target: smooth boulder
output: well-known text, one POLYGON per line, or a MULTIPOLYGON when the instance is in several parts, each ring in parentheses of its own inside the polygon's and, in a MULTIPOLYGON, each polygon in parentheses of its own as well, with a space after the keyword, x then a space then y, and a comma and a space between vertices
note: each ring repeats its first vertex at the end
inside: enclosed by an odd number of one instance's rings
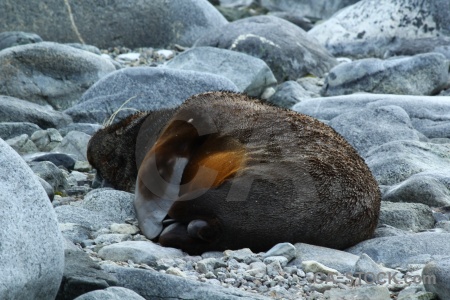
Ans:
POLYGON ((0 299, 54 299, 61 281, 64 267, 64 259, 63 240, 57 224, 55 213, 44 189, 33 173, 19 155, 0 139, 0 168, 1 172, 0 199, 0 225, 2 229, 0 233, 1 246, 0 251, 0 299))
POLYGON ((383 201, 420 203, 433 207, 450 206, 450 173, 448 169, 442 168, 418 173, 413 175, 400 183, 389 187, 383 195, 383 201))
POLYGON ((301 85, 295 81, 285 81, 276 87, 275 93, 267 99, 267 101, 277 106, 286 108, 290 108, 297 103, 301 102, 303 99, 307 99, 312 98, 317 96, 314 93, 307 90, 301 85))
POLYGON ((121 69, 103 78, 86 91, 80 99, 78 104, 64 111, 72 117, 75 122, 98 123, 103 123, 118 111, 115 122, 138 111, 153 111, 176 107, 192 95, 208 91, 225 90, 238 91, 236 85, 224 77, 211 74, 191 71, 170 69, 166 68, 137 67, 121 69))
POLYGON ((429 96, 394 95, 386 94, 354 94, 351 95, 306 99, 295 105, 293 110, 324 120, 330 120, 342 114, 364 108, 374 108, 393 105, 401 107, 408 115, 414 128, 429 138, 443 138, 450 137, 450 131, 444 130, 450 127, 450 116, 447 111, 450 111, 450 97, 446 96, 433 97, 429 96))
POLYGON ((346 250, 351 253, 357 255, 365 253, 377 263, 382 263, 385 267, 394 268, 400 266, 405 266, 409 264, 424 264, 436 259, 442 258, 450 252, 450 233, 433 233, 425 232, 399 236, 395 236, 375 238, 364 241, 346 250))
POLYGON ((67 43, 75 42, 94 45, 103 48, 119 45, 131 48, 144 47, 166 47, 173 44, 179 44, 183 46, 191 46, 197 38, 213 29, 226 24, 226 19, 206 0, 143 0, 137 2, 133 0, 118 0, 94 2, 89 0, 69 1, 52 0, 46 1, 45 5, 38 5, 27 0, 17 0, 12 2, 8 1, 0 1, 0 28, 6 31, 11 30, 18 30, 36 32, 45 40, 67 43))
POLYGON ((101 56, 69 46, 51 42, 41 42, 41 43, 22 45, 0 51, 0 94, 7 95, 43 105, 50 105, 55 109, 59 110, 71 107, 87 88, 103 77, 116 69, 110 60, 101 56))
POLYGON ((62 112, 56 111, 49 107, 32 103, 27 101, 12 97, 0 95, 0 122, 29 122, 35 124, 43 129, 52 128, 57 128, 66 126, 72 122, 71 117, 62 112))
POLYGON ((332 119, 328 124, 344 137, 362 156, 366 155, 368 151, 374 147, 380 146, 388 142, 398 140, 406 140, 404 139, 419 141, 420 137, 419 133, 412 127, 411 121, 405 110, 398 106, 392 105, 384 106, 371 108, 357 109, 342 114, 332 119))
POLYGON ((427 53, 410 57, 394 58, 383 60, 375 58, 369 58, 341 64, 333 68, 326 77, 324 86, 321 92, 322 96, 333 96, 364 92, 379 94, 427 95, 437 94, 441 90, 448 84, 449 80, 448 70, 449 68, 449 61, 441 53, 427 53))
POLYGON ((274 86, 277 82, 272 72, 265 62, 257 58, 246 54, 228 50, 211 47, 194 47, 182 53, 167 63, 166 67, 177 69, 211 73, 223 76, 231 80, 238 88, 240 92, 243 92, 251 96, 259 97, 267 87, 274 86))
POLYGON ((245 53, 259 58, 266 62, 279 82, 290 80, 295 80, 306 75, 311 74, 317 76, 322 76, 338 63, 315 39, 308 36, 305 31, 291 23, 282 19, 272 16, 257 16, 247 18, 232 22, 207 35, 202 36, 195 44, 196 47, 201 46, 210 46, 232 50, 245 53))
POLYGON ((432 1, 410 0, 382 0, 378 1, 368 0, 362 0, 343 9, 324 22, 317 25, 309 31, 308 35, 315 38, 335 56, 356 57, 356 58, 375 57, 381 58, 396 55, 410 55, 429 52, 437 47, 448 44, 450 40, 447 33, 450 27, 450 18, 448 13, 450 6, 449 1, 436 0, 432 1))

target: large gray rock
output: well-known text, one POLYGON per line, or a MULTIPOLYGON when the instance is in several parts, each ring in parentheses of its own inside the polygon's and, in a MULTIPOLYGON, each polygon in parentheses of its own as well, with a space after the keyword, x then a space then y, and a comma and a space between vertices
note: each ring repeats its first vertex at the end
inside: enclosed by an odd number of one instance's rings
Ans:
POLYGON ((324 0, 301 0, 303 1, 295 0, 260 0, 261 5, 272 11, 284 11, 293 13, 299 15, 303 16, 316 18, 321 19, 327 19, 337 11, 345 7, 355 3, 360 0, 336 0, 332 1, 324 0))
POLYGON ((118 278, 121 286, 133 290, 146 299, 185 299, 208 300, 212 299, 217 300, 240 300, 244 299, 253 300, 269 300, 270 298, 251 293, 245 292, 235 288, 227 288, 191 280, 178 276, 162 274, 153 270, 149 270, 121 267, 110 265, 104 265, 103 269, 118 278))
POLYGON ((384 264, 386 267, 393 268, 400 266, 405 266, 409 264, 424 264, 429 262, 434 259, 438 259, 450 252, 450 233, 432 233, 426 232, 400 236, 396 236, 376 238, 364 241, 346 250, 351 253, 357 255, 365 253, 376 262, 384 264))
POLYGON ((202 92, 221 90, 239 91, 237 87, 227 78, 211 74, 191 71, 162 68, 137 67, 121 69, 103 78, 91 87, 81 98, 78 104, 65 111, 77 122, 96 123, 103 123, 124 104, 123 109, 117 114, 116 121, 138 111, 152 111, 175 107, 179 105, 189 97, 202 92))
POLYGON ((110 60, 95 54, 68 46, 50 42, 41 42, 41 43, 22 45, 0 51, 0 94, 15 97, 39 104, 48 104, 57 110, 71 107, 81 95, 94 83, 107 74, 116 69, 110 60))
POLYGON ((56 111, 48 107, 32 103, 27 101, 12 97, 0 95, 0 122, 29 122, 38 125, 41 129, 56 128, 67 125, 72 122, 71 118, 62 112, 56 111))
POLYGON ((358 92, 366 92, 380 94, 428 95, 432 95, 437 93, 448 84, 449 78, 448 72, 449 66, 449 62, 441 53, 427 53, 410 57, 394 58, 383 60, 372 58, 364 59, 338 65, 331 70, 325 80, 325 84, 321 92, 322 96, 332 96, 350 94, 358 92))
POLYGON ((365 160, 379 184, 384 185, 392 185, 397 184, 407 179, 413 175, 425 171, 436 171, 450 169, 450 144, 437 144, 414 141, 402 140, 404 141, 393 141, 374 148, 365 155, 365 160))
POLYGON ((328 124, 344 137, 361 155, 365 156, 370 149, 384 144, 391 141, 402 140, 412 140, 419 141, 419 134, 412 126, 411 121, 407 113, 400 106, 391 105, 372 108, 356 109, 340 115, 332 119, 328 124))
POLYGON ((311 99, 306 99, 295 105, 293 110, 324 120, 330 120, 344 113, 363 108, 374 108, 383 106, 394 105, 401 107, 410 117, 413 127, 426 136, 430 138, 438 137, 443 138, 450 137, 450 131, 444 130, 450 127, 450 116, 447 111, 450 111, 450 97, 438 96, 440 97, 422 96, 396 95, 380 94, 354 94, 352 95, 319 98, 311 99))
POLYGON ((191 46, 196 39, 210 30, 228 23, 224 17, 206 0, 145 0, 137 2, 133 0, 118 0, 99 2, 93 2, 89 0, 69 1, 50 0, 41 6, 27 0, 17 1, 0 1, 0 28, 6 31, 16 30, 36 32, 45 40, 61 42, 74 42, 85 43, 105 48, 115 45, 125 46, 130 48, 143 47, 166 47, 172 44, 180 44, 184 46, 191 46))
POLYGON ((101 270, 100 266, 91 259, 84 251, 67 249, 65 251, 65 263, 63 279, 60 286, 56 300, 71 300, 79 296, 92 291, 106 288, 118 285, 117 278, 101 270))
POLYGON ((54 299, 56 295, 63 274, 64 262, 63 240, 57 224, 55 213, 43 188, 31 170, 15 151, 10 148, 4 141, 0 139, 0 176, 1 180, 0 191, 0 228, 1 226, 0 237, 1 244, 0 251, 0 299, 54 299))
POLYGON ((182 251, 178 249, 160 246, 149 241, 126 241, 117 243, 103 247, 98 253, 101 258, 105 260, 120 261, 125 261, 132 260, 134 263, 151 265, 156 266, 156 260, 168 258, 178 258, 183 257, 182 251))
POLYGON ((129 289, 124 288, 120 287, 110 287, 103 290, 97 290, 87 293, 75 298, 75 300, 125 300, 123 299, 130 300, 146 300, 135 292, 129 289))
POLYGON ((238 88, 240 92, 244 92, 251 96, 259 97, 264 92, 265 88, 275 85, 277 82, 272 72, 265 62, 257 58, 246 54, 224 49, 220 49, 211 47, 194 47, 182 53, 167 63, 167 67, 171 68, 211 73, 223 76, 231 80, 238 88))
POLYGON ((344 274, 348 272, 353 273, 355 269, 355 265, 359 258, 358 256, 350 253, 334 249, 313 245, 302 243, 296 243, 295 246, 297 250, 297 258, 303 261, 316 261, 326 266, 334 269, 344 274))
POLYGON ((434 293, 441 299, 450 299, 450 257, 440 259, 429 263, 425 266, 422 272, 423 283, 426 290, 434 293))
POLYGON ((338 12, 327 21, 319 24, 309 31, 308 35, 315 38, 335 56, 370 57, 382 57, 386 55, 401 54, 412 54, 428 52, 437 46, 448 44, 449 40, 448 35, 450 27, 450 16, 446 13, 450 8, 450 2, 443 0, 424 1, 418 0, 362 0, 338 12), (415 44, 415 47, 410 47, 415 44))
POLYGON ((243 19, 230 23, 222 27, 213 33, 203 36, 196 42, 195 46, 210 46, 232 50, 245 53, 263 59, 271 69, 278 81, 295 80, 300 77, 310 74, 317 76, 322 76, 338 63, 314 38, 308 37, 305 31, 289 22, 273 16, 257 16, 243 19))
POLYGON ((382 201, 381 203, 380 214, 378 224, 386 224, 400 229, 413 231, 416 232, 434 228, 435 221, 430 207, 424 204, 418 203, 406 203, 382 201))
POLYGON ((41 37, 36 34, 32 33, 23 32, 17 31, 6 31, 4 32, 0 32, 0 50, 11 47, 19 45, 34 43, 41 42, 43 41, 41 37))
POLYGON ((383 195, 383 201, 402 202, 422 203, 432 207, 450 206, 450 172, 444 168, 440 170, 432 170, 418 173, 413 175, 402 182, 396 185, 391 186, 383 195))

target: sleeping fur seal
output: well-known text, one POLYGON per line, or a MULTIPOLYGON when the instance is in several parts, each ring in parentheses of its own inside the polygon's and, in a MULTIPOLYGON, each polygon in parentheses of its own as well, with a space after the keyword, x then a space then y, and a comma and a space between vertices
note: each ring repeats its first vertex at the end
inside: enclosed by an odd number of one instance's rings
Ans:
POLYGON ((145 145, 145 155, 142 159, 141 146, 136 146, 136 160, 139 165, 135 188, 135 206, 140 228, 145 235, 164 246, 177 247, 191 254, 199 254, 206 251, 244 248, 248 247, 256 252, 265 251, 279 242, 301 242, 339 249, 344 249, 371 237, 377 224, 380 205, 380 194, 377 183, 363 160, 345 140, 330 127, 309 116, 271 106, 241 94, 226 92, 210 92, 193 96, 172 113, 163 128, 155 131, 152 121, 143 121, 135 142, 145 145), (148 142, 148 130, 159 133, 148 142), (169 226, 164 226, 168 218, 172 221, 169 226))

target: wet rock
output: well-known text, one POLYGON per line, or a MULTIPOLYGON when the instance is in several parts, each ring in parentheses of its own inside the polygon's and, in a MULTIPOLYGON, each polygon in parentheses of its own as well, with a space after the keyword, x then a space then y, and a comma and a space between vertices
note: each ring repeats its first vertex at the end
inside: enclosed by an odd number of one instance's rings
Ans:
POLYGON ((313 93, 306 90, 298 83, 290 80, 283 83, 277 86, 274 94, 267 99, 267 101, 275 105, 286 108, 290 108, 297 103, 301 102, 303 99, 307 99, 319 96, 313 93))
POLYGON ((57 167, 61 166, 70 171, 74 169, 75 164, 76 160, 74 157, 74 155, 70 155, 62 153, 33 153, 35 154, 25 155, 24 158, 27 162, 36 162, 47 161, 52 163, 57 167))

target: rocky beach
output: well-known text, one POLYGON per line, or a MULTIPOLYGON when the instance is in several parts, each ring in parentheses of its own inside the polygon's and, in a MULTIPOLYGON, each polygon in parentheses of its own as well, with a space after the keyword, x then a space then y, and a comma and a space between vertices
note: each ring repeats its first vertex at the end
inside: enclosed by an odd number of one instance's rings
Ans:
POLYGON ((0 285, 0 299, 56 299, 60 300, 139 299, 384 299, 413 300, 450 299, 450 2, 442 0, 338 0, 334 1, 262 0, 223 0, 61 1, 51 0, 38 4, 26 0, 0 1, 0 94, 0 285), (303 243, 280 243, 265 252, 254 253, 248 248, 205 253, 195 256, 151 242, 140 231, 133 202, 135 194, 106 186, 96 177, 97 170, 89 164, 86 151, 90 139, 98 130, 140 111, 158 111, 178 107, 190 96, 209 91, 228 91, 244 93, 273 105, 311 116, 330 126, 350 143, 364 160, 378 183, 382 198, 378 226, 373 237, 342 251, 303 243))

